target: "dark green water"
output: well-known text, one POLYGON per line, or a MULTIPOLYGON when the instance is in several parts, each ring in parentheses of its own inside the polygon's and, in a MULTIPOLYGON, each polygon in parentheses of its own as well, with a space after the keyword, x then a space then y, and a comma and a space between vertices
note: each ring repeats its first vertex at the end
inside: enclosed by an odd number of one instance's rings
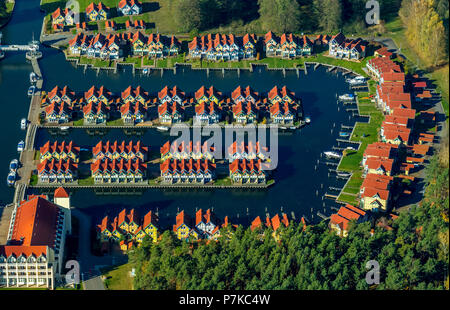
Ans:
MULTIPOLYGON (((353 125, 354 121, 341 105, 338 112, 335 95, 348 92, 348 86, 340 73, 327 73, 325 69, 319 68, 315 71, 310 67, 307 75, 288 71, 284 77, 282 71, 266 71, 263 67, 252 72, 242 71, 239 77, 235 71, 213 71, 207 76, 206 71, 195 71, 179 69, 176 74, 168 70, 164 74, 154 73, 147 76, 132 73, 130 69, 124 69, 116 75, 109 72, 84 71, 65 61, 63 54, 56 50, 43 47, 44 58, 39 62, 45 79, 44 89, 49 90, 55 86, 68 84, 74 91, 83 91, 94 85, 104 85, 113 92, 118 92, 130 85, 142 85, 148 92, 155 93, 166 85, 177 85, 186 92, 193 92, 203 85, 212 85, 224 92, 230 92, 239 85, 249 85, 257 91, 266 92, 275 85, 281 86, 285 85, 302 99, 305 114, 311 116, 312 124, 294 133, 279 133, 279 163, 275 175, 276 184, 267 190, 148 190, 141 194, 99 195, 90 190, 76 190, 72 196, 74 205, 97 217, 109 212, 114 213, 125 206, 148 210, 158 208, 162 223, 172 223, 178 209, 194 212, 196 208, 212 208, 220 216, 228 215, 236 221, 244 223, 258 215, 264 216, 266 212, 273 214, 282 210, 288 214, 295 213, 298 220, 303 214, 309 219, 317 220, 316 211, 329 215, 334 202, 322 199, 324 192, 331 192, 328 187, 341 187, 344 181, 328 176, 328 167, 324 165, 315 166, 322 152, 336 146, 340 124, 353 125)), ((19 140, 24 139, 25 133, 19 129, 20 118, 27 116, 29 102, 26 93, 29 83, 28 77, 31 67, 26 61, 23 53, 14 54, 8 53, 5 59, 0 62, 0 103, 3 111, 0 115, 2 132, 0 136, 2 149, 0 156, 0 171, 5 180, 9 161, 17 156, 16 147, 19 140)), ((39 0, 18 1, 10 25, 3 29, 3 42, 10 44, 27 43, 31 38, 32 31, 39 34, 43 15, 38 9, 39 0)), ((110 130, 102 137, 88 135, 85 130, 71 130, 67 136, 55 136, 45 130, 38 131, 35 147, 40 147, 48 140, 72 139, 80 146, 94 145, 101 139, 119 140, 140 139, 152 149, 157 149, 170 137, 154 130, 147 130, 136 136, 125 135, 121 130, 110 130)), ((2 181, 0 185, 0 200, 3 204, 12 201, 13 191, 2 181)))

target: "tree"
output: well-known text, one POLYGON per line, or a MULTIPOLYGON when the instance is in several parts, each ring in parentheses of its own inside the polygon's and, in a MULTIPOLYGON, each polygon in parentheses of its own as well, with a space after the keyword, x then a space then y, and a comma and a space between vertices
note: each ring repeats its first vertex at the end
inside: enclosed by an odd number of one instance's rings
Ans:
POLYGON ((268 31, 270 30, 276 32, 294 32, 299 30, 300 22, 300 8, 298 2, 295 0, 258 0, 259 6, 260 19, 264 30, 268 31))
POLYGON ((340 0, 314 0, 314 10, 316 17, 317 22, 318 20, 318 27, 322 30, 326 32, 335 32, 339 30, 342 24, 342 9, 340 0))
POLYGON ((203 18, 202 11, 200 6, 201 2, 200 0, 179 0, 175 8, 174 15, 178 26, 182 32, 189 32, 194 30, 198 31, 202 26, 203 18))

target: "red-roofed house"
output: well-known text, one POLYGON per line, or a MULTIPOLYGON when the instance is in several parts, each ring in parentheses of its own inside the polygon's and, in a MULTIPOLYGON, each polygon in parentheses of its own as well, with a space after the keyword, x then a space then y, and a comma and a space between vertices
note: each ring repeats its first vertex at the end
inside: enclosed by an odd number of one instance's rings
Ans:
POLYGON ((360 223, 365 221, 369 218, 365 211, 351 205, 347 204, 346 206, 342 206, 339 210, 337 214, 332 214, 330 219, 329 226, 331 230, 335 231, 337 235, 343 237, 347 237, 348 234, 349 224, 352 220, 356 223, 360 223))
POLYGON ((48 201, 45 196, 30 196, 27 200, 23 201, 19 204, 14 212, 13 218, 8 236, 7 245, 0 245, 0 286, 13 287, 32 287, 41 286, 53 289, 55 285, 55 278, 61 275, 63 264, 66 231, 65 226, 66 216, 64 211, 57 205, 48 201))
POLYGON ((381 210, 387 210, 390 198, 390 190, 383 190, 371 187, 365 187, 363 192, 361 195, 361 200, 360 205, 362 209, 366 210, 370 210, 374 212, 381 210))
POLYGON ((263 168, 261 159, 256 160, 236 159, 229 164, 230 177, 233 183, 244 184, 264 184, 266 181, 266 174, 263 168))

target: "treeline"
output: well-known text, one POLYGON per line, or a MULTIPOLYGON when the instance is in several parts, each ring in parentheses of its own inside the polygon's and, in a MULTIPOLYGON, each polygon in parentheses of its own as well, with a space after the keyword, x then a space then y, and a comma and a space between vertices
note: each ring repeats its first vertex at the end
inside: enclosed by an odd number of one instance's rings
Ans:
MULTIPOLYGON (((280 242, 276 242, 270 231, 266 231, 263 237, 259 234, 241 226, 232 234, 226 237, 226 231, 218 242, 189 244, 178 240, 169 230, 164 233, 160 242, 156 244, 147 239, 129 255, 130 261, 136 269, 134 284, 135 289, 348 289, 448 289, 449 243, 448 225, 449 213, 449 195, 448 162, 444 155, 434 157, 428 168, 427 188, 424 199, 419 206, 411 208, 409 212, 404 212, 392 223, 393 231, 375 227, 373 236, 370 232, 371 223, 353 224, 347 238, 340 238, 330 232, 325 223, 307 227, 305 232, 300 224, 292 224, 281 232, 280 242), (380 267, 380 284, 371 286, 366 283, 366 263, 370 260, 376 260, 380 267)), ((448 143, 445 151, 448 157, 448 143)))
POLYGON ((448 0, 403 0, 399 14, 401 17, 406 28, 406 36, 410 45, 411 45, 421 58, 426 60, 427 65, 437 66, 448 62, 448 23, 449 17, 448 0))
MULTIPOLYGON (((365 16, 368 11, 365 7, 367 0, 250 0, 246 1, 238 0, 176 0, 174 7, 174 18, 181 31, 188 32, 196 32, 229 25, 231 23, 257 31, 294 32, 306 31, 311 32, 319 31, 334 32, 341 30, 348 32, 363 32, 368 26, 365 21, 365 16)), ((397 15, 401 0, 379 0, 381 12, 381 19, 388 20, 392 17, 397 15)))

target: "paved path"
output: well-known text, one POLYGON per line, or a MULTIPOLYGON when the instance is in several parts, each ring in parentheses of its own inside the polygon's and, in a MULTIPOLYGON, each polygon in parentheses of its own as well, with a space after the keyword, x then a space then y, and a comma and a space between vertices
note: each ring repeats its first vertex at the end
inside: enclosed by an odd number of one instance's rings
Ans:
POLYGON ((14 209, 14 205, 11 205, 7 206, 0 206, 0 244, 6 244, 11 217, 11 215, 14 209))

